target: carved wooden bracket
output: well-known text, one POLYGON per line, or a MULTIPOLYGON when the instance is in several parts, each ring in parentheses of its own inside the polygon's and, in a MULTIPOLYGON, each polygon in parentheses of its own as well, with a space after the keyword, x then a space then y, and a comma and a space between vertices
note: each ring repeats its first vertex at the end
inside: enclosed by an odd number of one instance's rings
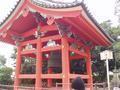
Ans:
POLYGON ((29 8, 28 7, 24 9, 22 14, 24 18, 25 17, 27 16, 29 12, 29 8))
POLYGON ((6 32, 2 32, 1 34, 0 32, 0 37, 1 35, 4 39, 7 35, 7 33, 6 32))
POLYGON ((55 17, 48 16, 47 19, 47 23, 48 25, 52 25, 53 24, 55 19, 53 18, 55 17))

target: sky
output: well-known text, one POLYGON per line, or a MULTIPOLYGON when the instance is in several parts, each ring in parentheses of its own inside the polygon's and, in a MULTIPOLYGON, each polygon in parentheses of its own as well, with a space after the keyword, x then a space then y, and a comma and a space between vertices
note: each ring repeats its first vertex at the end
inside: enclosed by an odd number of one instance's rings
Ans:
MULTIPOLYGON (((84 0, 86 5, 88 8, 88 9, 96 20, 99 22, 97 23, 100 23, 107 20, 111 20, 113 24, 113 25, 117 25, 117 21, 118 21, 116 16, 114 15, 115 3, 116 0, 84 0)), ((11 9, 12 8, 13 8, 16 3, 16 1, 19 1, 17 0, 0 0, 0 22, 7 16, 11 9)), ((11 65, 13 62, 11 58, 10 60, 10 56, 13 51, 13 46, 11 45, 0 42, 0 55, 4 55, 7 59, 7 66, 11 66, 11 65)), ((66 1, 70 1, 72 0, 68 0, 66 1)))

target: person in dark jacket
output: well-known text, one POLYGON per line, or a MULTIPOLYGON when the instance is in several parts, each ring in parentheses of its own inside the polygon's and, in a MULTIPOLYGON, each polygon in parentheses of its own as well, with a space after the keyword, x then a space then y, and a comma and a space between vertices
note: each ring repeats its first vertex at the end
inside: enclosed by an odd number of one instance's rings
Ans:
POLYGON ((72 83, 72 89, 79 90, 85 90, 85 88, 84 81, 79 77, 78 77, 74 79, 72 83))

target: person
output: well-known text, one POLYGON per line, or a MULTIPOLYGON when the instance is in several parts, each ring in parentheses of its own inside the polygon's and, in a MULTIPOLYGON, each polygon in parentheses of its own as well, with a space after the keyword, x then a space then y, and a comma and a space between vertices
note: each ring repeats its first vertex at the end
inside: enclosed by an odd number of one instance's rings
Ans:
POLYGON ((80 78, 82 77, 79 77, 75 78, 72 82, 72 86, 71 84, 72 89, 79 90, 85 90, 85 86, 84 81, 80 78))

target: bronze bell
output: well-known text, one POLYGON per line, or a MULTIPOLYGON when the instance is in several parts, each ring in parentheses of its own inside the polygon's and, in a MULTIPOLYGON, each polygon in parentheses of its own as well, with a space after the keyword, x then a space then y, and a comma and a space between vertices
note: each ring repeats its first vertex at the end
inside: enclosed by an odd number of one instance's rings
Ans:
POLYGON ((62 64, 61 56, 61 52, 59 51, 54 51, 50 52, 50 57, 48 61, 48 68, 60 68, 62 66, 61 62, 62 64))

